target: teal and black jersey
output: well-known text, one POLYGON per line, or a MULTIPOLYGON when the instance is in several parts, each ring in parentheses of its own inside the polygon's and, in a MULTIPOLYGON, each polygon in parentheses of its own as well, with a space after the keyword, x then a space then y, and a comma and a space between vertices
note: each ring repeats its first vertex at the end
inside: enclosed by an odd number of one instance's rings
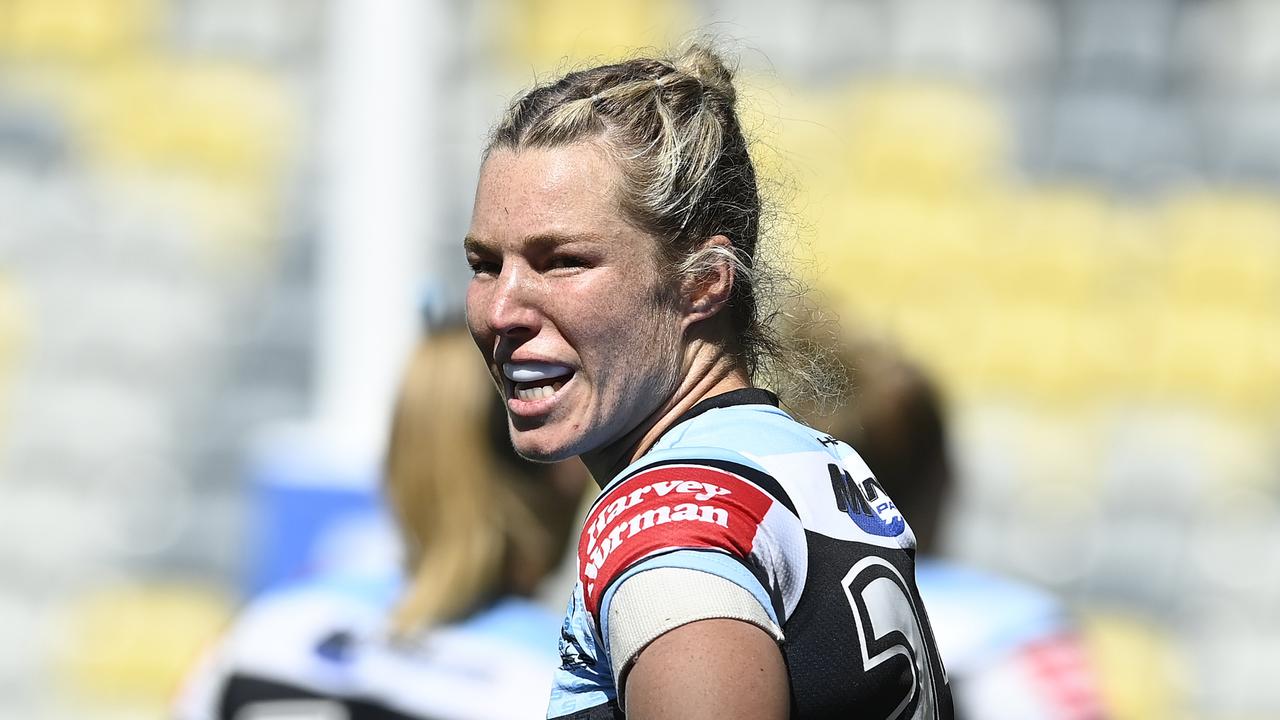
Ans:
POLYGON ((577 554, 578 579, 562 630, 561 655, 548 713, 549 718, 623 718, 609 644, 610 605, 621 587, 644 572, 665 568, 692 570, 722 578, 750 593, 782 635, 780 643, 790 676, 792 718, 883 718, 887 720, 949 720, 952 716, 950 690, 914 577, 915 540, 910 528, 861 458, 846 444, 799 423, 777 407, 777 398, 764 390, 744 389, 711 398, 695 407, 661 437, 652 449, 608 484, 587 515, 577 554))

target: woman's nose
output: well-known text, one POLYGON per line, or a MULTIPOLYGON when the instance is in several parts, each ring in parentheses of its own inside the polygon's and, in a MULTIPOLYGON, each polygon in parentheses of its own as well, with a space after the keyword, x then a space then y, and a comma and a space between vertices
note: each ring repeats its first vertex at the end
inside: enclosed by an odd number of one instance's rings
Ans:
POLYGON ((489 306, 488 323, 494 332, 505 337, 516 338, 535 335, 540 327, 540 315, 534 300, 535 290, 532 285, 533 280, 526 271, 508 264, 498 276, 489 306))

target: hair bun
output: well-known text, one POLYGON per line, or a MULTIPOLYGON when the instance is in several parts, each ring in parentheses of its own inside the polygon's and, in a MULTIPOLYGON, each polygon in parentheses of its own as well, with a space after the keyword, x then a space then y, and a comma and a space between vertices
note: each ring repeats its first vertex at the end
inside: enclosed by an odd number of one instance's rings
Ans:
POLYGON ((704 44, 694 43, 681 52, 674 60, 676 71, 695 79, 710 91, 720 95, 732 106, 736 100, 736 92, 733 82, 733 72, 718 54, 704 44))

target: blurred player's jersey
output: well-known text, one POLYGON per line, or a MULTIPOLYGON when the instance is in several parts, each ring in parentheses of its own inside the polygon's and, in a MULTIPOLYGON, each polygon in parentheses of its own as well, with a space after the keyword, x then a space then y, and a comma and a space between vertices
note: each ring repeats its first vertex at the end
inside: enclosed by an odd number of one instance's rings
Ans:
MULTIPOLYGON (((702 402, 662 436, 653 449, 608 484, 588 514, 578 548, 578 580, 562 632, 561 659, 548 712, 550 718, 609 718, 622 717, 611 643, 610 605, 625 583, 647 572, 677 567, 722 578, 749 592, 768 615, 767 625, 780 630, 790 683, 793 718, 850 717, 927 720, 952 717, 949 687, 914 580, 914 535, 867 467, 849 446, 793 420, 776 406, 776 398, 762 390, 734 391, 702 402)), ((678 597, 683 588, 673 587, 668 597, 678 597)))
POLYGON ((1048 594, 1030 586, 933 559, 921 558, 917 566, 917 583, 931 616, 938 645, 946 662, 954 695, 956 717, 962 720, 1097 720, 1106 716, 1081 639, 1060 602, 1048 594))
POLYGON ((204 659, 179 696, 175 713, 178 720, 482 720, 541 718, 556 661, 557 617, 530 602, 513 598, 502 600, 459 623, 436 628, 404 641, 392 641, 385 622, 400 588, 400 581, 348 577, 310 583, 269 593, 249 604, 224 639, 204 659))

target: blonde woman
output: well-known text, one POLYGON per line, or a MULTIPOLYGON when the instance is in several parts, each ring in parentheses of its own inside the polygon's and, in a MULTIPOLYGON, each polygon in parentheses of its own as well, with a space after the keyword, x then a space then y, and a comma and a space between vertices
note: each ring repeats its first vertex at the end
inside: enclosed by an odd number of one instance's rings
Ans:
POLYGON ((768 279, 757 261, 761 205, 750 154, 738 120, 732 73, 715 53, 697 46, 673 58, 640 58, 570 73, 520 95, 495 130, 483 161, 465 251, 474 275, 468 288, 467 323, 505 402, 512 441, 523 456, 548 462, 580 455, 602 489, 578 543, 578 572, 549 711, 551 718, 858 718, 931 720, 951 718, 950 690, 914 580, 914 539, 906 522, 852 447, 792 419, 757 381, 762 366, 785 372, 769 322, 768 279))
POLYGON ((505 419, 465 332, 454 331, 428 338, 417 347, 405 373, 394 418, 385 469, 385 494, 402 538, 404 578, 320 578, 259 597, 247 607, 180 697, 177 715, 185 720, 299 718, 460 720, 541 717, 555 660, 559 620, 528 599, 559 560, 567 543, 585 476, 577 464, 534 465, 515 456, 506 438, 505 419))

